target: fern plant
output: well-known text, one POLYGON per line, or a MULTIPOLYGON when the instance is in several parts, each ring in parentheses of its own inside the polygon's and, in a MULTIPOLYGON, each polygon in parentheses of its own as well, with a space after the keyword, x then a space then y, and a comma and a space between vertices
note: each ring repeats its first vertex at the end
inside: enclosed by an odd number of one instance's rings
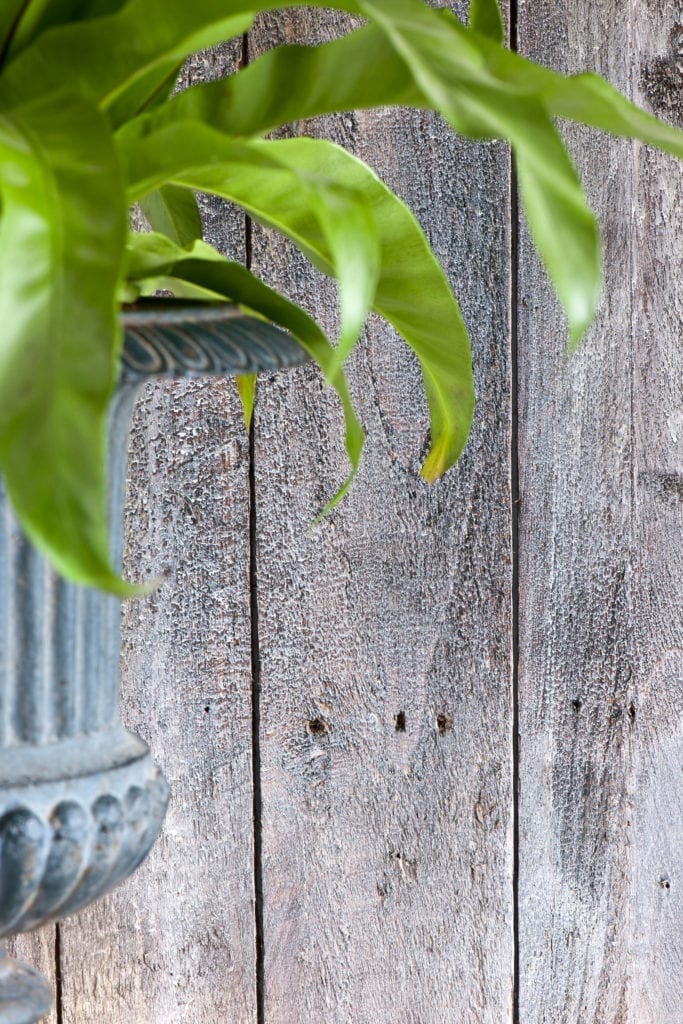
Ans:
MULTIPOLYGON (((225 298, 289 330, 317 360, 342 401, 352 475, 360 458, 364 437, 349 397, 342 368, 372 308, 391 323, 419 358, 431 420, 431 446, 422 474, 433 481, 456 461, 468 437, 474 404, 470 345, 457 301, 414 216, 368 167, 337 145, 308 138, 267 140, 270 131, 315 115, 395 104, 437 110, 462 136, 508 140, 515 154, 521 202, 530 230, 567 317, 570 347, 577 343, 593 320, 601 285, 599 231, 554 120, 562 117, 650 144, 683 158, 683 134, 637 108, 599 77, 589 74, 566 77, 506 49, 498 0, 471 0, 469 24, 420 0, 104 0, 4 0, 0 12, 0 466, 15 512, 28 536, 66 577, 124 595, 136 590, 119 579, 109 563, 105 511, 105 441, 107 406, 116 382, 121 337, 120 303, 164 287, 177 294, 225 298), (334 345, 304 311, 202 241, 195 191, 217 194, 241 206, 252 218, 290 238, 315 265, 338 280, 341 329, 334 345), (364 18, 363 26, 324 46, 280 46, 228 78, 173 93, 182 63, 195 51, 246 33, 258 12, 292 6, 335 8, 364 18), (142 235, 129 232, 128 208, 140 202, 154 231, 142 235)), ((249 403, 250 381, 242 386, 249 403)))

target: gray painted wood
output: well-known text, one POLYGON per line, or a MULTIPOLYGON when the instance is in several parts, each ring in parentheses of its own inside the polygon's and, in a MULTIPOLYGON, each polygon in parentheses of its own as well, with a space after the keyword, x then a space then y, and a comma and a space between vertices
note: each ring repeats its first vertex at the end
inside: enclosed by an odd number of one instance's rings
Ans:
MULTIPOLYGON (((250 650, 248 442, 233 381, 149 384, 138 406, 130 459, 126 562, 131 574, 142 577, 167 576, 154 597, 127 606, 124 617, 123 715, 126 725, 149 742, 172 787, 172 800, 158 849, 127 884, 99 904, 61 926, 64 1023, 74 1024, 101 1019, 116 1024, 193 1024, 232 1020, 247 1024, 255 1019, 255 968, 251 740, 251 654, 250 650)), ((202 205, 208 237, 232 257, 244 259, 244 221, 240 215, 227 213, 222 203, 202 205)), ((226 50, 196 57, 186 71, 187 81, 224 73, 240 55, 226 50)))
MULTIPOLYGON (((299 127, 342 142, 371 163, 414 207, 461 295, 476 343, 479 407, 473 437, 461 466, 432 489, 417 476, 427 437, 427 422, 414 359, 383 324, 373 319, 363 351, 353 362, 351 380, 369 437, 361 475, 347 502, 310 536, 310 523, 345 475, 339 409, 313 369, 262 382, 257 407, 256 457, 260 642, 262 663, 261 725, 265 971, 265 1020, 271 1024, 384 1024, 390 1022, 510 1021, 512 989, 510 619, 508 160, 505 148, 461 146, 435 118, 385 112, 343 116, 299 127)), ((254 230, 253 268, 310 308, 330 330, 334 330, 335 290, 276 238, 254 230)), ((254 52, 284 38, 326 38, 341 21, 298 13, 265 18, 252 38, 254 52)))
MULTIPOLYGON (((681 765, 681 483, 682 464, 680 306, 682 178, 679 166, 640 147, 573 130, 573 149, 604 228, 606 283, 601 313, 587 341, 566 367, 563 362, 564 324, 525 236, 522 240, 520 295, 520 1019, 526 1024, 586 1021, 592 1024, 678 1024, 683 1007, 680 851, 683 839, 681 765)), ((661 112, 673 114, 682 79, 669 50, 675 14, 672 4, 642 2, 617 8, 608 0, 521 6, 521 50, 565 70, 593 67, 627 92, 657 99, 661 112)))
POLYGON ((251 817, 250 635, 249 627, 247 445, 243 433, 234 427, 240 412, 231 382, 149 386, 138 412, 132 449, 128 565, 146 576, 169 574, 154 598, 127 607, 124 625, 123 707, 126 724, 151 744, 172 786, 172 800, 158 848, 128 884, 62 928, 63 1010, 65 1023, 101 1018, 125 1024, 231 1019, 252 1020, 254 1007, 253 962, 254 958, 251 817))
MULTIPOLYGON (((634 766, 634 846, 631 891, 630 940, 633 959, 632 1020, 649 1024, 670 1024, 680 1020, 683 1004, 683 793, 681 778, 683 750, 683 347, 681 343, 683 259, 683 175, 680 164, 641 147, 634 154, 634 251, 633 300, 634 378, 633 430, 635 494, 633 531, 636 545, 634 573, 634 639, 639 647, 633 661, 637 675, 634 766)), ((633 25, 635 97, 683 129, 683 28, 683 9, 679 8, 675 18, 670 4, 654 2, 640 8, 633 25), (667 88, 653 91, 659 75, 667 88)))

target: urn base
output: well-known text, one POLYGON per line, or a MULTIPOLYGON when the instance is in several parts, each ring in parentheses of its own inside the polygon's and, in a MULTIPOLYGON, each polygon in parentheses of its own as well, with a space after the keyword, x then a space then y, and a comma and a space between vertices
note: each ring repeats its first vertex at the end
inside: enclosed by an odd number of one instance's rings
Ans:
POLYGON ((33 968, 28 965, 10 958, 4 949, 0 949, 0 1024, 35 1024, 50 1011, 53 1001, 51 989, 47 981, 33 968))
MULTIPOLYGON (((168 785, 142 742, 119 728, 101 733, 91 751, 92 759, 85 757, 87 743, 83 743, 70 773, 54 771, 56 765, 69 763, 61 744, 50 745, 39 752, 42 759, 50 757, 42 780, 38 763, 33 763, 33 781, 10 782, 0 775, 0 937, 24 932, 74 913, 97 899, 131 874, 146 856, 159 833, 168 801, 168 785)), ((16 762, 24 767, 32 758, 27 754, 16 762)))

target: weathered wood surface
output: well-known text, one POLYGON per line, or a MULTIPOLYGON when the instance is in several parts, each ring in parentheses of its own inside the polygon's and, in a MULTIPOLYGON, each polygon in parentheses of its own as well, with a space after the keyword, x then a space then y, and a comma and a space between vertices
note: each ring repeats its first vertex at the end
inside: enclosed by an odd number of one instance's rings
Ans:
MULTIPOLYGON (((274 1023, 370 1024, 510 1021, 513 955, 512 940, 511 721, 508 246, 509 158, 503 146, 475 147, 456 143, 444 126, 429 116, 385 112, 334 118, 300 128, 341 142, 370 163, 414 208, 457 288, 475 338, 479 405, 472 442, 460 467, 432 490, 418 475, 428 434, 416 363, 385 325, 374 319, 350 377, 369 439, 361 475, 347 502, 311 535, 308 527, 346 473, 338 406, 312 369, 263 382, 257 407, 256 455, 261 712, 265 1020, 274 1023)), ((334 332, 335 290, 277 238, 254 230, 253 268, 291 293, 334 332)), ((284 39, 323 39, 334 33, 341 19, 297 12, 264 18, 251 38, 254 54, 284 39)))
MULTIPOLYGON (((131 452, 127 560, 129 573, 146 578, 169 574, 155 596, 125 608, 122 713, 126 726, 149 742, 172 787, 172 798, 162 837, 139 872, 113 895, 60 926, 64 1024, 104 1020, 115 1024, 212 1024, 229 1020, 247 1024, 256 1020, 252 792, 248 443, 234 381, 149 384, 137 409, 131 452)), ((203 203, 208 237, 234 258, 244 259, 244 219, 217 204, 203 203)), ((226 50, 197 57, 188 70, 189 80, 227 73, 240 54, 226 50)))
MULTIPOLYGON (((264 380, 260 387, 255 452, 259 627, 261 651, 259 835, 263 870, 254 877, 249 561, 249 457, 234 391, 226 384, 168 385, 149 390, 139 414, 132 464, 129 564, 147 575, 170 567, 170 577, 155 599, 128 609, 124 694, 128 725, 150 741, 175 790, 165 835, 142 870, 113 897, 60 927, 64 1024, 103 1019, 116 1024, 300 1024, 451 1024, 680 1024, 683 1011, 682 787, 683 638, 681 634, 683 426, 680 347, 683 198, 680 167, 644 149, 578 130, 568 133, 604 228, 607 278, 602 313, 588 341, 567 365, 564 360, 565 324, 524 233, 521 237, 518 309, 509 304, 508 159, 503 147, 461 145, 431 116, 384 113, 336 117, 300 129, 341 141, 367 160, 411 203, 458 290, 473 333, 480 404, 473 438, 461 466, 431 490, 417 476, 426 443, 426 416, 410 354, 377 319, 351 369, 352 385, 369 437, 362 474, 346 504, 310 537, 309 524, 345 473, 339 409, 312 368, 264 380), (519 937, 518 1016, 513 1015, 513 825, 511 728, 510 323, 519 318, 519 937), (257 958, 256 921, 264 943, 257 958)), ((610 0, 519 5, 520 49, 561 69, 594 68, 665 116, 682 119, 680 37, 674 6, 659 0, 617 6, 610 0)), ((335 291, 285 245, 255 229, 249 245, 255 270, 303 302, 333 331, 335 291)), ((251 40, 252 55, 281 38, 326 38, 339 19, 300 12, 263 18, 251 40)), ((246 253, 243 221, 212 204, 204 211, 214 239, 240 258, 246 253)), ((55 976, 52 932, 18 940, 15 951, 55 976)), ((214 73, 234 55, 198 58, 193 74, 214 73)))
MULTIPOLYGON (((682 740, 683 670, 681 511, 683 436, 680 279, 682 269, 683 179, 679 165, 639 147, 578 130, 569 137, 604 231, 606 283, 601 315, 585 344, 565 367, 562 353, 566 329, 525 237, 522 244, 520 289, 520 869, 519 888, 520 1022, 557 1024, 678 1024, 683 1018, 683 908, 680 869, 683 838, 682 740)), ((567 71, 591 67, 640 100, 654 99, 663 115, 675 114, 683 77, 670 45, 678 39, 674 5, 654 1, 617 6, 608 0, 584 0, 551 5, 523 4, 520 13, 520 47, 525 53, 567 71)))
POLYGON ((102 1017, 117 1024, 235 1020, 250 1022, 254 1017, 253 849, 249 824, 252 812, 247 443, 235 426, 240 413, 232 384, 204 384, 150 387, 138 414, 132 462, 131 514, 135 524, 129 535, 129 564, 148 576, 170 574, 154 599, 127 608, 125 635, 124 716, 127 725, 149 742, 169 780, 173 795, 162 836, 139 872, 117 892, 62 926, 63 1021, 73 1024, 102 1017))
MULTIPOLYGON (((672 1024, 683 1015, 683 795, 681 768, 683 764, 683 345, 681 341, 683 318, 683 175, 680 164, 641 147, 634 152, 634 221, 633 332, 633 435, 634 519, 632 527, 636 544, 634 567, 634 671, 637 679, 634 766, 634 846, 631 888, 630 946, 633 957, 632 1020, 649 1024, 672 1024)), ((636 98, 683 129, 683 11, 659 0, 644 6, 633 26, 636 98)))

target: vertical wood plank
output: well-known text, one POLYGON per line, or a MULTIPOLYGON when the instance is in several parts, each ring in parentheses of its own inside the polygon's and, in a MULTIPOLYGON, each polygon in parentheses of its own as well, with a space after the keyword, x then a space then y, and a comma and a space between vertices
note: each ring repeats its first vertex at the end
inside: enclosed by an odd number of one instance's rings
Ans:
POLYGON ((117 1024, 176 1022, 182 1024, 227 1019, 250 1021, 254 1018, 254 969, 249 607, 248 592, 248 504, 246 440, 235 427, 240 411, 231 383, 151 386, 139 408, 132 454, 128 560, 148 576, 170 572, 157 595, 126 610, 124 691, 126 724, 150 743, 171 784, 172 798, 162 835, 143 867, 118 891, 62 926, 64 1021, 73 1024, 103 1016, 117 1024))
MULTIPOLYGON (((342 116, 298 128, 342 142, 364 158, 414 207, 459 293, 475 339, 479 404, 473 438, 459 467, 432 489, 417 476, 428 434, 416 363, 385 325, 374 319, 350 373, 369 438, 362 472, 348 500, 311 536, 309 525, 345 474, 339 410, 312 368, 261 382, 256 439, 259 624, 262 666, 261 716, 265 1020, 277 1024, 305 1021, 363 1024, 456 1021, 499 1024, 510 1019, 512 982, 510 598, 508 160, 504 147, 459 145, 436 119, 416 114, 383 112, 342 116)), ((278 239, 254 230, 253 269, 306 305, 334 332, 335 290, 278 239)), ((283 39, 322 39, 341 27, 340 17, 295 13, 264 18, 252 38, 255 52, 283 39)))
MULTIPOLYGON (((671 879, 680 871, 681 815, 681 562, 680 539, 681 409, 680 300, 675 283, 681 267, 681 168, 638 147, 586 131, 567 132, 604 231, 606 282, 601 314, 578 354, 564 365, 565 326, 525 234, 521 244, 520 367, 520 1021, 673 1024, 681 1019, 681 897, 671 879)), ((610 0, 552 5, 525 4, 520 7, 520 49, 562 70, 595 69, 633 96, 673 25, 671 4, 642 2, 619 8, 610 0)))
MULTIPOLYGON (((633 867, 631 883, 630 946, 633 967, 631 1021, 646 1024, 673 1024, 681 1019, 683 994, 683 678, 683 366, 681 282, 683 278, 683 169, 680 163, 640 146, 634 150, 633 372, 634 518, 634 671, 636 680, 630 713, 634 726, 633 805, 633 867)), ((637 100, 683 129, 683 9, 659 0, 636 5, 633 26, 634 93, 637 100)))
MULTIPOLYGON (((171 804, 161 837, 142 868, 114 894, 62 926, 63 1019, 66 1024, 102 1019, 115 1024, 213 1024, 220 1021, 253 1022, 256 1014, 253 868, 248 443, 234 381, 149 384, 137 408, 130 458, 126 564, 131 574, 145 578, 168 574, 157 594, 124 610, 123 722, 149 742, 171 785, 171 804)), ((244 259, 244 218, 207 199, 201 206, 208 238, 233 258, 244 259)), ((240 57, 240 44, 196 56, 186 69, 186 83, 227 73, 240 57)))

